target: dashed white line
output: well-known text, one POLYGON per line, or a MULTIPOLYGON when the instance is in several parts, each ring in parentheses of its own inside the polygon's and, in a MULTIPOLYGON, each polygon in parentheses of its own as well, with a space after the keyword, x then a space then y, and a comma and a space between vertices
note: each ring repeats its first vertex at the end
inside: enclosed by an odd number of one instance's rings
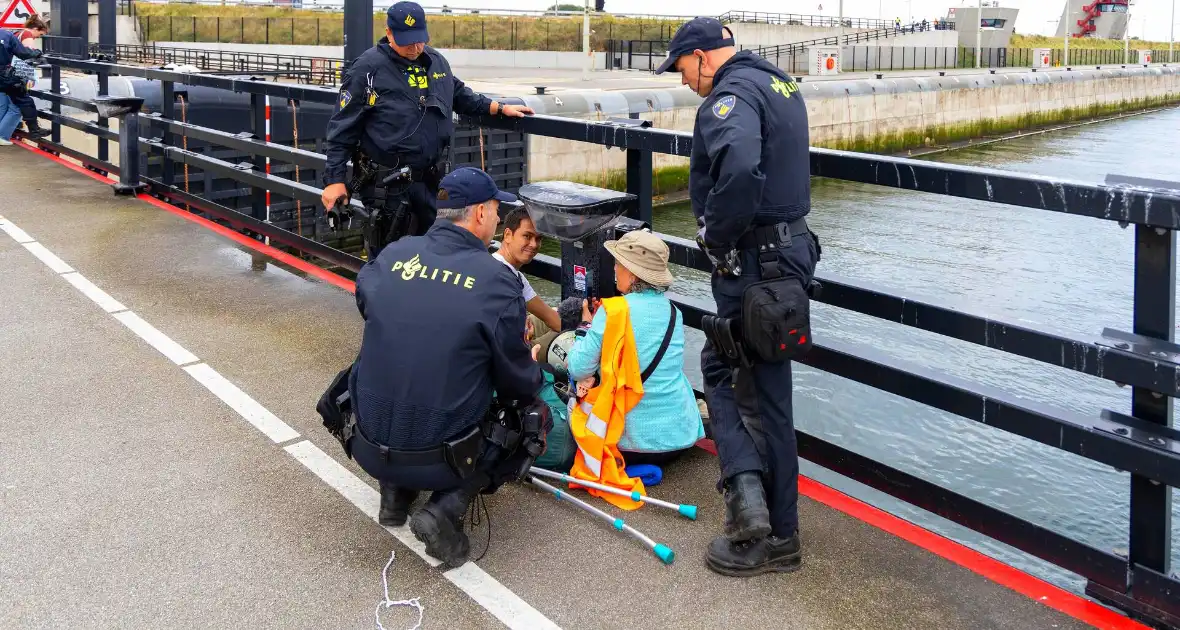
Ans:
POLYGON ((177 365, 183 365, 198 362, 198 358, 190 352, 152 326, 132 311, 123 311, 112 315, 138 336, 177 365))
MULTIPOLYGON (((199 363, 197 357, 118 302, 8 220, 0 218, 0 228, 45 264, 142 339, 179 366, 253 426, 277 444, 300 438, 300 434, 207 364, 199 363)), ((558 626, 474 563, 469 561, 461 567, 443 572, 444 577, 512 630, 561 630, 558 626)), ((311 442, 303 440, 287 446, 284 450, 374 521, 378 520, 380 496, 378 492, 311 442)), ((424 545, 416 539, 407 527, 383 528, 434 568, 442 563, 426 553, 424 545)))
POLYGON ((80 274, 75 272, 62 274, 62 277, 89 298, 96 303, 108 313, 116 313, 122 311, 128 310, 126 307, 80 274))
MULTIPOLYGON (((444 571, 443 576, 512 630, 561 630, 557 625, 491 576, 473 562, 467 562, 461 567, 444 571)), ((380 500, 379 493, 311 442, 305 440, 285 447, 285 450, 373 520, 377 520, 380 500)), ((429 564, 436 567, 442 564, 426 553, 424 545, 416 539, 406 526, 396 528, 386 527, 389 532, 429 564)))
POLYGON ((17 243, 23 244, 31 242, 34 240, 25 232, 5 219, 0 218, 0 230, 2 230, 9 234, 17 243))
MULTIPOLYGON (((361 480, 354 474, 311 442, 306 440, 285 447, 286 451, 374 521, 378 520, 380 498, 379 492, 361 480)), ((434 568, 442 563, 426 553, 424 545, 414 537, 407 526, 397 528, 389 527, 384 528, 434 568)))
POLYGON ((22 245, 57 274, 62 274, 74 271, 75 270, 38 242, 27 242, 22 245))
POLYGON ((182 368, 186 372, 235 411, 248 422, 274 442, 279 443, 300 437, 300 434, 236 386, 207 364, 200 363, 182 368))

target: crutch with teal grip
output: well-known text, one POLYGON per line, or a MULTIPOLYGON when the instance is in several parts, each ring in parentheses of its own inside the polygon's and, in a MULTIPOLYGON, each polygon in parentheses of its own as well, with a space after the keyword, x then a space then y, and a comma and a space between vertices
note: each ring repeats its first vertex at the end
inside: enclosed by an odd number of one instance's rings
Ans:
POLYGON ((670 564, 674 561, 675 555, 671 549, 663 544, 657 543, 637 530, 628 525, 620 518, 616 518, 607 513, 576 498, 564 491, 554 487, 540 480, 534 475, 530 475, 530 481, 536 486, 547 492, 552 494, 560 500, 566 500, 607 521, 616 529, 624 532, 641 541, 665 564, 670 564))
POLYGON ((684 504, 677 504, 642 495, 638 491, 632 492, 593 482, 581 480, 565 474, 533 466, 530 471, 534 474, 551 478, 629 498, 633 501, 647 503, 676 511, 681 515, 692 520, 696 520, 697 512, 697 506, 684 504))

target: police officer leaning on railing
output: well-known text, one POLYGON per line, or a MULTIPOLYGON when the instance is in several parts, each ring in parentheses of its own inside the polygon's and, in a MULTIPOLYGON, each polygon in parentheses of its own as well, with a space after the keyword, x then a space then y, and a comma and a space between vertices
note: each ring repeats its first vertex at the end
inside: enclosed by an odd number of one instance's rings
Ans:
POLYGON ((798 462, 792 412, 791 361, 810 349, 809 300, 820 245, 803 218, 810 212, 809 132, 806 109, 796 84, 786 73, 749 51, 736 52, 732 35, 716 19, 699 17, 680 27, 669 44, 669 57, 656 71, 679 70, 683 82, 705 99, 697 113, 690 164, 690 191, 693 210, 701 227, 697 240, 715 266, 711 281, 718 317, 706 317, 701 324, 708 340, 702 352, 702 370, 712 432, 719 453, 726 510, 725 535, 713 539, 707 552, 707 565, 723 575, 744 576, 795 570, 801 563, 798 516, 798 462))
POLYGON ((363 225, 368 257, 374 259, 386 244, 408 234, 421 235, 434 223, 437 188, 446 170, 443 159, 454 129, 452 111, 467 115, 500 115, 518 117, 534 113, 529 107, 502 104, 474 92, 453 74, 448 62, 437 50, 425 45, 429 40, 424 10, 415 2, 397 2, 387 11, 386 36, 355 60, 344 73, 337 110, 329 121, 326 140, 326 163, 322 201, 330 213, 339 201, 347 202, 351 195, 358 194, 370 217, 363 225), (346 180, 347 162, 353 160, 353 178, 346 180))
POLYGON ((490 175, 466 166, 442 179, 437 221, 424 236, 403 238, 387 247, 359 271, 355 297, 365 323, 359 356, 353 366, 339 373, 317 407, 326 425, 363 469, 381 482, 380 524, 401 527, 420 491, 433 491, 428 501, 410 517, 410 528, 429 554, 452 567, 465 563, 470 546, 463 528, 463 516, 476 494, 493 492, 502 482, 523 478, 534 459, 544 451, 546 433, 553 427, 548 406, 537 397, 542 385, 541 372, 524 340, 525 308, 520 281, 510 268, 487 253, 497 228, 499 203, 516 201, 514 196, 498 190, 490 175))

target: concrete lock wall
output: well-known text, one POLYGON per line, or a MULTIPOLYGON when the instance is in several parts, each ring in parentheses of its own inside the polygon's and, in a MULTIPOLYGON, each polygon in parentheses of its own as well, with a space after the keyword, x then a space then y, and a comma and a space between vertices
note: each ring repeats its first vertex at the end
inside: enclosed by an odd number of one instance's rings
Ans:
MULTIPOLYGON (((807 105, 812 146, 891 154, 914 148, 1162 104, 1180 102, 1180 67, 1139 68, 1061 72, 1022 72, 923 78, 815 81, 799 84, 807 105)), ((658 128, 691 131, 700 99, 686 89, 528 96, 523 99, 540 113, 601 121, 635 112, 658 128)), ((529 180, 574 179, 591 182, 606 181, 608 174, 625 168, 625 151, 583 143, 533 136, 529 140, 529 180)), ((687 165, 687 158, 657 154, 652 157, 654 169, 687 165)))
MULTIPOLYGON (((527 51, 452 49, 437 49, 446 57, 453 67, 481 67, 540 69, 582 69, 585 56, 582 52, 527 51)), ((247 44, 206 42, 156 42, 159 47, 166 47, 235 52, 241 52, 339 59, 343 59, 343 46, 283 45, 247 44)), ((604 68, 606 53, 597 52, 593 54, 593 68, 604 68)))

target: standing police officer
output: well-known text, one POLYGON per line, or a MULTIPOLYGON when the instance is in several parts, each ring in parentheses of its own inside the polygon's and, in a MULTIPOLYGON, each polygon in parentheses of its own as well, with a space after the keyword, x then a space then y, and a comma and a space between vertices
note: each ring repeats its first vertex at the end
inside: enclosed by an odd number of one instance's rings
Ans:
POLYGON ((690 164, 690 189, 693 211, 702 227, 697 240, 715 265, 711 286, 717 305, 716 325, 705 325, 708 340, 701 355, 713 435, 719 452, 726 509, 725 534, 711 541, 706 564, 716 572, 737 577, 798 569, 802 556, 798 532, 798 460, 793 422, 790 360, 810 348, 808 295, 820 249, 804 218, 810 211, 809 132, 806 108, 792 77, 750 51, 737 52, 719 20, 699 17, 682 26, 669 44, 669 57, 657 70, 657 75, 673 68, 681 73, 683 82, 705 99, 697 113, 690 164))
POLYGON ((386 244, 408 234, 423 235, 435 219, 435 196, 446 169, 442 161, 454 128, 452 111, 471 116, 501 114, 515 118, 534 113, 529 107, 503 104, 477 94, 455 77, 446 59, 425 43, 429 41, 424 10, 415 2, 398 2, 388 9, 386 36, 352 63, 344 74, 337 111, 328 122, 323 204, 330 212, 340 199, 346 203, 352 194, 359 194, 370 217, 363 226, 368 258, 373 260, 386 244), (346 166, 351 158, 355 170, 350 186, 346 184, 346 166))
POLYGON ((498 203, 516 198, 498 190, 489 174, 467 166, 448 174, 440 184, 438 220, 424 236, 402 238, 361 269, 356 282, 356 300, 365 323, 360 353, 347 378, 355 424, 343 430, 345 445, 360 466, 381 482, 381 525, 402 526, 420 490, 433 491, 427 503, 410 517, 410 527, 430 555, 453 567, 465 563, 470 546, 461 521, 476 493, 491 493, 500 483, 523 476, 544 447, 545 434, 552 426, 547 405, 537 397, 542 384, 541 372, 524 339, 525 308, 520 281, 512 270, 487 253, 499 221, 498 203))

